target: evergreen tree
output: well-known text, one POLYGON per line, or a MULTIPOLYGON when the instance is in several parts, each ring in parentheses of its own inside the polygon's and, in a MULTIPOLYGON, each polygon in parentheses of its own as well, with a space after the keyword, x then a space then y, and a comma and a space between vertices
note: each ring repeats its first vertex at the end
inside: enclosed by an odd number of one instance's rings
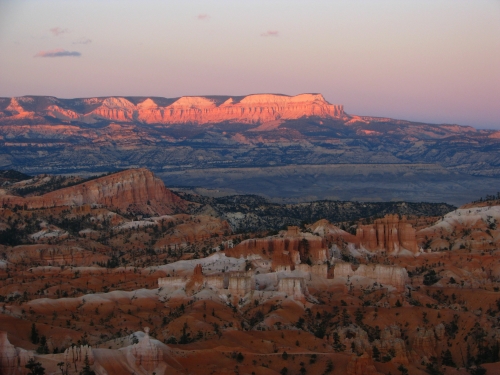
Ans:
POLYGON ((372 346, 373 355, 373 359, 378 362, 380 361, 380 354, 381 354, 378 348, 374 345, 375 346, 372 346))
POLYGON ((45 375, 45 369, 41 364, 40 362, 35 362, 34 358, 30 358, 30 359, 25 366, 25 368, 27 368, 29 370, 28 375, 45 375))
POLYGON ((39 342, 39 334, 37 329, 36 328, 35 323, 32 323, 31 331, 30 336, 30 341, 34 344, 38 344, 39 342))
POLYGON ((90 367, 88 356, 86 353, 84 361, 84 365, 82 369, 79 374, 82 375, 96 375, 95 373, 90 367))
POLYGON ((36 351, 40 354, 49 354, 49 349, 47 343, 46 336, 44 335, 43 334, 40 338, 39 342, 40 344, 36 351))
POLYGON ((446 366, 455 367, 456 367, 456 365, 454 361, 450 350, 448 348, 442 355, 442 364, 446 366))
POLYGON ((341 352, 345 351, 346 348, 345 345, 340 342, 340 338, 338 333, 334 331, 333 336, 333 341, 334 339, 333 347, 336 353, 337 352, 341 352))

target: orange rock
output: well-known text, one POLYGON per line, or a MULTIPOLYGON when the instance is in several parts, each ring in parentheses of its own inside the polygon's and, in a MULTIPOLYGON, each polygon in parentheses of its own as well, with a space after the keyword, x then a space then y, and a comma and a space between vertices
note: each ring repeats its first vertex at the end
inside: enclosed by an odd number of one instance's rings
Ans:
POLYGON ((351 277, 356 276, 369 278, 382 285, 393 285, 398 291, 403 291, 407 282, 409 281, 408 274, 405 268, 396 266, 388 265, 372 264, 368 265, 362 264, 354 270, 352 264, 340 262, 335 264, 334 277, 351 277))
POLYGON ((416 238, 416 231, 404 216, 400 221, 398 215, 386 215, 384 218, 375 220, 374 224, 366 225, 359 225, 356 234, 356 239, 360 246, 362 246, 371 251, 380 250, 385 250, 391 253, 396 253, 403 249, 409 250, 414 253, 418 252, 418 248, 416 238))
MULTIPOLYGON (((146 98, 141 103, 135 104, 125 98, 117 97, 81 99, 83 101, 92 102, 94 110, 77 113, 54 104, 46 107, 44 114, 64 120, 77 120, 90 123, 103 119, 122 122, 131 122, 137 120, 144 123, 161 123, 165 124, 182 123, 213 123, 227 121, 252 124, 299 118, 305 116, 317 116, 325 118, 340 117, 344 115, 343 106, 329 104, 321 94, 303 94, 294 96, 267 94, 257 94, 244 97, 183 97, 173 100, 162 98, 158 99, 146 98)), ((34 112, 27 112, 17 101, 10 104, 16 110, 17 116, 35 116, 34 112)))
POLYGON ((185 202, 179 197, 166 188, 161 180, 150 171, 142 168, 128 170, 99 178, 70 187, 61 189, 39 196, 25 198, 5 195, 0 197, 0 204, 12 207, 16 205, 30 209, 35 209, 64 206, 100 205, 124 211, 140 212, 154 214, 170 214, 185 206, 185 202))
POLYGON ((260 239, 250 239, 242 242, 233 248, 225 251, 227 256, 239 257, 241 255, 258 254, 264 257, 270 257, 273 261, 273 269, 279 266, 290 266, 306 262, 309 258, 314 263, 320 264, 326 261, 326 244, 324 238, 307 233, 300 233, 296 227, 290 227, 287 232, 283 232, 279 235, 260 239))
POLYGON ((382 375, 376 369, 370 356, 364 353, 362 356, 353 355, 348 363, 346 375, 382 375))
POLYGON ((24 373, 24 367, 29 360, 29 359, 33 357, 31 353, 21 348, 17 348, 8 341, 7 332, 0 331, 0 374, 5 375, 16 375, 24 373))

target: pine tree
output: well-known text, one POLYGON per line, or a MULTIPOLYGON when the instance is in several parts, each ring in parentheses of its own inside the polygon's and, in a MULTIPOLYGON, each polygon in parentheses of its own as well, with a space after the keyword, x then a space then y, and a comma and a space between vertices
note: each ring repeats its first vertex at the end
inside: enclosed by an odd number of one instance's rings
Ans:
POLYGON ((455 367, 456 367, 456 365, 454 361, 450 350, 448 348, 442 355, 442 364, 446 366, 455 367))
POLYGON ((32 323, 31 331, 30 336, 30 341, 34 344, 38 344, 39 342, 39 334, 37 329, 36 328, 35 323, 32 323))
POLYGON ((380 353, 379 349, 375 346, 372 346, 373 355, 373 359, 378 362, 380 361, 380 353))
POLYGON ((30 359, 25 366, 25 368, 29 369, 29 371, 28 375, 45 375, 45 369, 41 364, 40 362, 35 362, 34 358, 30 358, 30 359))
POLYGON ((82 375, 96 375, 95 373, 90 367, 88 356, 86 353, 84 360, 84 365, 82 369, 79 374, 82 375))

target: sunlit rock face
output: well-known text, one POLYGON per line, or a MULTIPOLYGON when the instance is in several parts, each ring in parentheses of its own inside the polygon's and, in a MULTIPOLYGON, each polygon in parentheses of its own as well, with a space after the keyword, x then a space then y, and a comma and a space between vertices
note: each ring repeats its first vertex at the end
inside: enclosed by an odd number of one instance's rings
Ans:
POLYGON ((168 214, 183 206, 184 201, 166 188, 162 181, 146 168, 127 170, 69 187, 50 192, 44 195, 24 198, 16 196, 4 195, 0 197, 0 204, 10 206, 19 206, 29 209, 34 209, 64 206, 100 205, 124 211, 138 211, 159 214, 168 214))
POLYGON ((149 124, 201 123, 234 122, 255 124, 280 120, 295 119, 305 116, 316 116, 326 118, 340 117, 344 115, 343 106, 329 104, 321 94, 304 94, 293 96, 270 94, 257 94, 241 97, 218 96, 200 97, 183 97, 174 99, 158 98, 132 98, 116 97, 77 99, 75 103, 54 98, 46 104, 45 108, 36 112, 27 110, 29 103, 12 98, 7 110, 11 112, 11 117, 20 118, 31 118, 41 114, 63 120, 76 120, 88 123, 93 123, 103 119, 120 122, 132 122, 137 121, 149 124))

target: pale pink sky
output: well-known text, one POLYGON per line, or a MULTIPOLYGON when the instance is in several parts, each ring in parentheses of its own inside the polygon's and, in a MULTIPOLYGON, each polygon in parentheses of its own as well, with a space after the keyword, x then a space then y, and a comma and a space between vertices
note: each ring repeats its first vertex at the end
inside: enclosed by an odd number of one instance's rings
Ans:
POLYGON ((390 117, 437 123, 457 123, 483 128, 500 128, 500 2, 496 0, 353 0, 322 1, 266 0, 195 0, 191 1, 129 0, 0 0, 0 96, 51 95, 65 98, 116 95, 130 95, 176 97, 184 95, 241 95, 267 92, 293 95, 305 92, 320 92, 332 103, 344 104, 347 113, 390 117))

